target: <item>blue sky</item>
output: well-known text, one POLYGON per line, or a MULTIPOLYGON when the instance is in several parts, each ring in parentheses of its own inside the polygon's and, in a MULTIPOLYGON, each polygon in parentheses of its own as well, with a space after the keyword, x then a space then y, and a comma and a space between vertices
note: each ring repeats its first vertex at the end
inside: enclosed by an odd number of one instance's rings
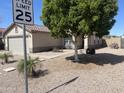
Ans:
MULTIPOLYGON (((12 9, 12 0, 0 0, 0 28, 6 28, 13 22, 12 9)), ((112 29, 111 28, 110 34, 113 35, 117 35, 119 36, 124 34, 124 6, 123 8, 124 4, 124 0, 118 0, 119 9, 118 14, 115 18, 116 18, 116 22, 112 29)), ((34 6, 34 23, 39 25, 43 25, 42 20, 41 22, 40 18, 42 11, 42 0, 34 0, 34 4, 33 2, 34 6)))

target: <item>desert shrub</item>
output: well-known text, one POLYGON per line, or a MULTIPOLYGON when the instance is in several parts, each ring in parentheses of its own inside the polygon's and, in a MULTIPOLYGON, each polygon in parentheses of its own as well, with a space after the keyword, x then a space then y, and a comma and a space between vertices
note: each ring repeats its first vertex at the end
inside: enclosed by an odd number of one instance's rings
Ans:
POLYGON ((0 55, 0 59, 4 60, 4 63, 9 63, 9 58, 13 58, 13 57, 12 53, 8 52, 9 53, 5 52, 7 53, 1 53, 0 55))
POLYGON ((55 46, 55 49, 54 47, 52 51, 55 52, 63 52, 63 49, 57 48, 55 46))
POLYGON ((110 48, 114 49, 118 49, 119 47, 120 46, 116 43, 112 43, 111 45, 110 43, 110 48))
MULTIPOLYGON (((27 61, 27 73, 29 77, 37 76, 36 75, 36 70, 35 72, 36 66, 36 64, 40 62, 39 58, 35 58, 33 59, 29 56, 28 60, 27 61)), ((19 73, 24 73, 24 62, 25 62, 23 58, 22 61, 21 59, 17 66, 17 71, 18 69, 19 73)))

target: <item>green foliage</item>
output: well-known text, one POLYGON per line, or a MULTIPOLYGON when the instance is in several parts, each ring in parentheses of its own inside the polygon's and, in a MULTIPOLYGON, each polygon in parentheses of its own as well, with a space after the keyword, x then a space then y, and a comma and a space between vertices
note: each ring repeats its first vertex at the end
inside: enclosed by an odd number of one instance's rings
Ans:
POLYGON ((47 26, 51 31, 52 36, 57 37, 55 38, 62 37, 66 37, 72 35, 73 35, 77 36, 81 34, 86 35, 90 35, 94 33, 92 32, 96 32, 98 36, 102 37, 101 36, 109 34, 109 30, 111 29, 115 22, 114 16, 117 15, 118 6, 117 4, 117 0, 43 0, 43 7, 42 16, 41 18, 45 26, 47 26))
MULTIPOLYGON (((35 70, 36 64, 40 62, 39 58, 32 59, 29 55, 29 58, 27 62, 27 70, 28 76, 34 76, 35 74, 35 70)), ((24 61, 25 63, 24 59, 22 59, 17 66, 17 68, 19 72, 20 73, 24 73, 24 61)))
POLYGON ((0 59, 4 60, 2 59, 4 59, 4 54, 0 54, 0 59))
POLYGON ((8 59, 13 57, 14 56, 10 53, 1 53, 0 55, 0 59, 4 60, 5 63, 8 63, 9 62, 8 59))
POLYGON ((117 15, 118 6, 117 3, 118 0, 43 0, 43 9, 41 19, 43 21, 44 25, 48 27, 50 29, 51 33, 52 36, 56 38, 61 37, 68 37, 72 36, 76 39, 72 39, 75 46, 75 57, 76 61, 78 59, 77 54, 77 37, 80 35, 85 36, 83 35, 88 35, 88 36, 93 34, 93 32, 95 32, 97 36, 102 37, 103 35, 107 35, 109 34, 109 30, 111 29, 115 22, 114 16, 117 15))

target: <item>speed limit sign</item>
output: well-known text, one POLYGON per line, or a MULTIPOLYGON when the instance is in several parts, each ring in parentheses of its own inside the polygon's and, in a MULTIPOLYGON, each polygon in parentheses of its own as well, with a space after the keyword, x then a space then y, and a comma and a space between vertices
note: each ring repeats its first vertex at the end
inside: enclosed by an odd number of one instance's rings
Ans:
POLYGON ((26 39, 26 25, 29 25, 34 24, 33 11, 33 0, 12 0, 13 2, 13 19, 14 23, 18 23, 23 24, 23 33, 24 47, 24 77, 25 85, 24 83, 25 87, 25 93, 28 93, 28 82, 27 67, 27 54, 26 39))
POLYGON ((16 23, 27 24, 31 25, 29 24, 34 24, 33 11, 33 0, 13 0, 13 21, 16 23))

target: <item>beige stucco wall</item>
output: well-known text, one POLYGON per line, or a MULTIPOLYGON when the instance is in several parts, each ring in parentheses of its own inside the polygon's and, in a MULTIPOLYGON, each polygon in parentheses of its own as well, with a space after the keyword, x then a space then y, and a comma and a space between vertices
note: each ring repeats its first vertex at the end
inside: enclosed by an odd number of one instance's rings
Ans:
POLYGON ((124 36, 122 36, 121 41, 121 48, 124 49, 124 36))
MULTIPOLYGON (((64 41, 64 47, 68 49, 74 49, 75 47, 72 40, 75 40, 74 36, 73 36, 69 38, 65 38, 64 41)), ((77 41, 77 47, 79 48, 83 48, 83 43, 82 36, 78 36, 77 41)))
MULTIPOLYGON (((16 26, 12 27, 8 32, 8 34, 7 32, 4 38, 5 45, 5 49, 8 50, 8 38, 11 37, 19 37, 19 36, 23 37, 23 29, 20 27, 18 25, 16 29, 16 26)), ((28 36, 27 39, 27 48, 32 49, 32 34, 26 31, 26 35, 28 36)), ((32 50, 31 49, 31 51, 32 51, 32 50)))
POLYGON ((98 37, 91 35, 93 36, 86 36, 84 40, 84 47, 85 49, 90 48, 98 48, 102 47, 102 39, 98 37))
POLYGON ((49 34, 51 33, 45 32, 38 32, 36 33, 32 33, 33 43, 33 48, 34 52, 45 50, 47 50, 51 49, 55 47, 62 47, 63 45, 63 39, 55 39, 49 34))
POLYGON ((105 42, 108 47, 113 43, 116 43, 120 46, 118 47, 121 48, 121 38, 117 37, 114 38, 114 37, 110 38, 104 38, 105 42))

